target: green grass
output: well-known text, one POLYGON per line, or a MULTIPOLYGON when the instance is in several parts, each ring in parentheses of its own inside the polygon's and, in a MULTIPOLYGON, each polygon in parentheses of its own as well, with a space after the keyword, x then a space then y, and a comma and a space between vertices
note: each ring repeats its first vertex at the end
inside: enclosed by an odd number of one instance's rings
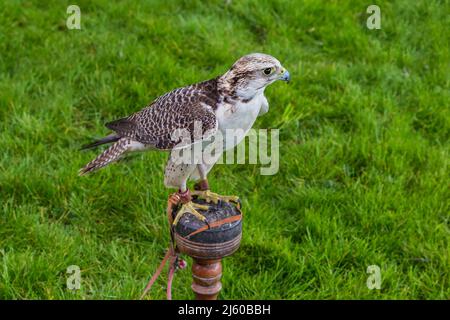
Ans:
MULTIPOLYGON (((226 194, 239 194, 243 200, 245 216, 243 239, 240 251, 224 261, 222 299, 450 299, 449 154, 449 6, 447 1, 377 1, 382 13, 382 30, 367 30, 366 23, 368 1, 232 1, 230 6, 219 0, 206 5, 201 1, 120 1, 69 1, 1 1, 0 7, 0 299, 136 299, 162 258, 169 239, 164 211, 168 192, 162 184, 166 153, 142 153, 89 177, 77 177, 77 170, 97 154, 78 150, 81 145, 108 132, 102 123, 130 114, 167 90, 221 75, 238 57, 251 52, 263 52, 275 55, 292 74, 291 85, 275 84, 266 90, 270 112, 256 122, 256 128, 280 128, 280 171, 275 176, 261 176, 256 165, 218 165, 209 177, 213 190, 226 194), (66 6, 75 3, 81 7, 82 30, 66 30, 66 6), (81 290, 66 290, 66 268, 73 264, 82 267, 81 290), (380 265, 382 280, 381 290, 369 290, 366 285, 368 265, 380 265)), ((177 273, 174 282, 174 299, 191 298, 190 269, 177 273)), ((150 298, 165 298, 165 272, 151 292, 150 298)))

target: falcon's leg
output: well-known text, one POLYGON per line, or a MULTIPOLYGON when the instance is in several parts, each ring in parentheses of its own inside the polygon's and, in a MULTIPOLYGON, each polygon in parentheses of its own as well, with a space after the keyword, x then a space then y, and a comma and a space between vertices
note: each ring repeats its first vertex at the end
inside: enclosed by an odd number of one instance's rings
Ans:
POLYGON ((192 200, 189 189, 187 189, 183 192, 180 190, 178 193, 178 195, 182 204, 182 206, 174 219, 172 225, 176 225, 182 216, 187 213, 190 213, 197 217, 200 220, 208 224, 205 217, 196 210, 196 209, 201 210, 208 210, 208 206, 207 205, 203 205, 197 204, 191 201, 192 200))
POLYGON ((192 164, 180 163, 176 161, 177 159, 175 156, 171 155, 166 166, 165 171, 165 176, 164 183, 166 187, 173 188, 178 188, 178 192, 177 195, 180 199, 182 205, 176 216, 173 221, 173 225, 177 224, 182 216, 186 213, 190 213, 192 214, 202 221, 207 222, 205 217, 196 210, 208 210, 208 205, 200 205, 192 202, 192 198, 189 190, 187 187, 187 180, 191 173, 196 169, 196 165, 192 164))
POLYGON ((199 182, 195 184, 194 189, 196 190, 191 193, 195 195, 209 203, 212 202, 217 204, 219 200, 226 202, 232 202, 237 203, 240 197, 234 196, 226 196, 220 195, 209 190, 209 185, 207 179, 206 167, 202 164, 198 164, 197 167, 201 178, 199 182))

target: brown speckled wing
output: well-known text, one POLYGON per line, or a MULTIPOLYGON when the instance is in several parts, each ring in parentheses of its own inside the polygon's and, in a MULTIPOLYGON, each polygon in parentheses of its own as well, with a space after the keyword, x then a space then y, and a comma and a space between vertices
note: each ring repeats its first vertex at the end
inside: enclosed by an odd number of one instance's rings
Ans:
POLYGON ((186 130, 191 136, 191 141, 194 142, 200 140, 202 135, 206 133, 213 134, 217 129, 217 121, 213 110, 216 109, 219 101, 219 95, 217 91, 217 83, 216 79, 207 81, 174 90, 160 97, 147 107, 132 115, 106 124, 109 129, 113 130, 121 137, 127 137, 160 150, 171 150, 180 143, 181 139, 172 140, 172 135, 177 129, 186 130), (194 134, 194 126, 195 122, 201 123, 201 136, 198 131, 194 134))

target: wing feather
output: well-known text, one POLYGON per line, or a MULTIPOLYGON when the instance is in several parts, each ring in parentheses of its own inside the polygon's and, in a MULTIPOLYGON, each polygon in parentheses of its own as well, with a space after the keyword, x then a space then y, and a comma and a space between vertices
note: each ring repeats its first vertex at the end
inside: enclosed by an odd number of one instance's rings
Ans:
POLYGON ((206 82, 174 90, 162 96, 156 100, 150 105, 138 112, 128 117, 120 119, 107 123, 105 126, 114 131, 121 137, 128 137, 152 147, 162 150, 170 150, 181 146, 185 147, 189 145, 208 138, 217 131, 218 124, 214 111, 218 102, 218 94, 215 90, 214 79, 206 82), (186 140, 186 134, 190 135, 189 143, 186 140))

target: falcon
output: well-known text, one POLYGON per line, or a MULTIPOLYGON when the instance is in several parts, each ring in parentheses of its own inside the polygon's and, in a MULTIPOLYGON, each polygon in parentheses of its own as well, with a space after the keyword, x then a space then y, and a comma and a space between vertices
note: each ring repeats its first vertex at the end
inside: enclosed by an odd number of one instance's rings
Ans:
POLYGON ((277 59, 269 55, 260 53, 252 53, 237 60, 226 73, 213 79, 175 89, 161 96, 141 110, 127 117, 107 123, 106 127, 115 132, 84 147, 91 148, 105 144, 112 143, 106 150, 80 170, 78 174, 83 175, 97 170, 117 160, 125 154, 130 152, 150 150, 168 151, 170 155, 165 169, 164 181, 165 187, 178 189, 176 194, 183 205, 173 221, 174 226, 184 213, 190 213, 207 223, 205 217, 197 210, 207 210, 208 206, 192 202, 193 194, 209 203, 221 201, 235 202, 239 199, 234 196, 224 196, 210 191, 207 176, 210 171, 223 152, 234 147, 241 142, 253 125, 257 117, 267 112, 269 105, 264 93, 266 87, 278 80, 290 81, 290 74, 277 59), (201 156, 194 161, 181 161, 183 151, 191 151, 194 146, 199 146, 201 156), (207 149, 212 145, 219 146, 219 151, 205 161, 207 149), (192 192, 186 187, 189 179, 197 181, 192 192), (233 139, 228 139, 231 130, 233 139))

